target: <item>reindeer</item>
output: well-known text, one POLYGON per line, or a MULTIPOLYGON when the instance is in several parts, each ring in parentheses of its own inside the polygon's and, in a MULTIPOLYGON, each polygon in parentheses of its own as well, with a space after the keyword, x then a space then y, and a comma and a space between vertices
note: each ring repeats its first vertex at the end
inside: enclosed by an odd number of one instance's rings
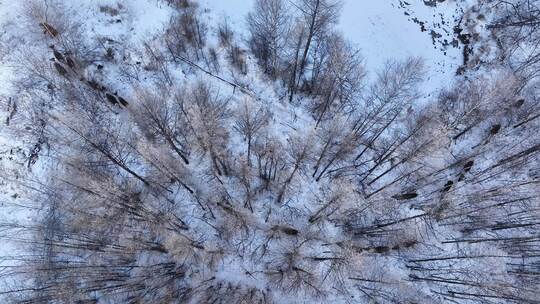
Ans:
POLYGON ((68 76, 66 76, 68 72, 67 71, 62 65, 57 62, 55 62, 54 65, 55 68, 58 73, 62 76, 66 77, 68 76))
POLYGON ((48 46, 53 50, 53 54, 55 58, 55 59, 61 62, 65 62, 65 59, 63 55, 56 49, 54 45, 50 45, 52 46, 48 46))
POLYGON ((116 105, 118 104, 118 102, 117 98, 113 95, 109 93, 106 93, 105 95, 107 99, 111 104, 116 105))
POLYGON ((57 37, 58 36, 58 32, 54 27, 49 24, 45 22, 42 22, 38 24, 44 29, 44 34, 48 34, 53 38, 57 37))

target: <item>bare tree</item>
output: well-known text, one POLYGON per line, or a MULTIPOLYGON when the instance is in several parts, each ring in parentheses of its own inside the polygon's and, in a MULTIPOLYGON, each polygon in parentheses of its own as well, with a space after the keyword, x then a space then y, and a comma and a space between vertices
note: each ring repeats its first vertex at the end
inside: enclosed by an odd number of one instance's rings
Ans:
POLYGON ((179 105, 173 102, 171 96, 166 96, 166 89, 161 90, 163 93, 158 95, 147 91, 139 93, 140 107, 139 113, 140 117, 140 122, 144 124, 147 131, 151 132, 153 136, 158 136, 164 140, 175 152, 187 166, 189 164, 187 140, 188 135, 186 131, 187 127, 186 120, 183 116, 182 112, 177 108, 179 105))
POLYGON ((288 7, 284 0, 256 0, 254 10, 248 14, 247 21, 248 28, 251 36, 249 43, 251 49, 258 60, 265 73, 274 79, 281 74, 282 66, 282 62, 284 59, 284 54, 290 25, 289 24, 291 16, 288 12, 288 7))
POLYGON ((316 125, 318 126, 325 117, 328 112, 345 110, 353 105, 359 96, 365 74, 358 51, 353 49, 339 34, 332 34, 324 40, 323 45, 318 53, 321 58, 319 61, 320 68, 313 70, 310 88, 312 95, 316 96, 315 101, 311 108, 316 117, 316 125))
MULTIPOLYGON (((28 2, 27 38, 13 41, 13 56, 6 56, 17 68, 12 92, 2 102, 10 125, 2 125, 9 142, 21 144, 13 150, 0 149, 0 202, 37 212, 26 222, 0 216, 0 243, 13 242, 26 253, 0 257, 0 297, 14 303, 208 303, 345 302, 400 303, 537 303, 540 239, 540 170, 540 98, 533 57, 522 69, 519 48, 536 44, 534 30, 535 1, 488 1, 491 6, 490 30, 500 38, 501 54, 509 55, 483 76, 468 74, 434 97, 421 100, 424 66, 419 58, 387 62, 369 83, 365 83, 361 57, 352 45, 333 29, 341 5, 338 1, 320 0, 281 1, 258 0, 248 19, 251 55, 226 22, 211 31, 201 8, 194 1, 166 0, 171 17, 163 34, 140 42, 94 36, 72 16, 87 16, 56 0, 28 2), (252 54, 269 78, 252 71, 252 54), (280 101, 285 95, 305 94, 294 103, 280 101), (217 73, 221 71, 233 75, 234 82, 217 73)), ((107 15, 135 13, 118 6, 94 7, 107 15)), ((485 12, 486 6, 478 6, 465 13, 485 12)))
MULTIPOLYGON (((303 24, 306 28, 305 33, 305 42, 303 42, 303 50, 297 66, 295 62, 295 67, 292 74, 293 76, 291 80, 293 81, 289 99, 292 100, 298 85, 304 75, 307 62, 313 40, 317 38, 327 30, 330 25, 337 22, 342 5, 340 1, 330 0, 301 0, 294 4, 295 6, 300 12, 303 24)), ((304 39, 303 35, 301 35, 299 41, 303 41, 304 39)))
POLYGON ((283 183, 278 193, 276 201, 279 205, 283 202, 287 189, 295 177, 299 172, 306 164, 310 160, 312 151, 311 142, 309 137, 305 140, 298 137, 294 137, 289 139, 289 148, 287 152, 292 168, 288 176, 283 183))
POLYGON ((227 162, 228 157, 227 144, 229 135, 227 129, 223 128, 224 120, 230 116, 227 101, 220 96, 215 90, 200 81, 191 92, 180 92, 177 96, 177 101, 182 110, 188 118, 188 123, 193 131, 200 149, 209 155, 214 168, 218 175, 228 174, 229 165, 227 162))
POLYGON ((251 154, 252 144, 263 127, 268 123, 269 115, 267 111, 263 108, 254 104, 251 100, 246 98, 242 104, 239 108, 237 114, 237 119, 235 125, 235 129, 241 134, 247 142, 247 161, 249 166, 251 166, 251 154))

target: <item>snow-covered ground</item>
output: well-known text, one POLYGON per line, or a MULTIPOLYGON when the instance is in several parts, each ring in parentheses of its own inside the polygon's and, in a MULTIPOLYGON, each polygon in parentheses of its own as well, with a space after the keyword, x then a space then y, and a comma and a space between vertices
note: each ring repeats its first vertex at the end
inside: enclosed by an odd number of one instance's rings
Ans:
MULTIPOLYGON (((0 223, 5 224, 9 223, 12 227, 0 226, 0 266, 13 264, 12 260, 6 262, 2 258, 16 256, 20 246, 9 240, 17 238, 18 227, 13 229, 13 225, 34 225, 36 220, 35 213, 41 207, 40 202, 31 202, 28 186, 21 184, 22 177, 31 173, 27 170, 26 161, 28 144, 21 138, 11 132, 6 123, 10 110, 9 101, 16 89, 12 84, 17 78, 17 67, 13 65, 15 52, 7 46, 12 42, 21 46, 27 50, 38 53, 43 51, 26 38, 27 34, 22 30, 24 22, 23 11, 28 3, 23 1, 0 0, 0 223)), ((168 21, 170 11, 164 3, 142 0, 119 1, 113 0, 75 0, 64 2, 68 9, 75 8, 79 13, 86 33, 92 36, 107 36, 126 43, 139 43, 145 38, 163 28, 163 23, 168 21), (136 20, 122 20, 114 16, 106 14, 95 8, 108 6, 119 9, 121 16, 137 16, 136 20)), ((34 173, 40 170, 41 163, 39 161, 33 169, 34 173)), ((40 174, 35 174, 38 179, 40 174)), ((4 271, 0 268, 0 274, 4 271)))
MULTIPOLYGON (((362 0, 346 0, 344 5, 339 27, 347 38, 351 40, 361 50, 369 73, 373 75, 387 60, 394 59, 398 60, 413 56, 424 57, 428 71, 428 81, 425 87, 427 95, 452 79, 461 60, 459 49, 450 47, 444 51, 432 40, 429 30, 422 32, 420 26, 410 19, 424 20, 428 26, 442 20, 451 20, 457 8, 455 2, 445 3, 435 7, 426 6, 421 0, 413 0, 405 7, 397 0, 382 1, 362 0)), ((137 11, 137 13, 126 13, 125 16, 137 16, 137 20, 123 20, 116 22, 115 17, 101 14, 95 10, 96 6, 108 5, 114 7, 118 1, 110 0, 95 0, 91 1, 67 1, 65 5, 78 7, 81 15, 88 17, 83 23, 85 27, 92 28, 87 32, 97 35, 107 34, 109 36, 136 42, 160 28, 163 22, 168 19, 168 11, 164 8, 165 4, 157 4, 142 0, 123 1, 121 11, 137 11)), ((26 208, 17 206, 17 202, 24 200, 23 192, 16 183, 10 182, 4 178, 0 182, 0 221, 13 223, 31 221, 31 212, 26 208)), ((236 25, 237 30, 244 28, 245 15, 252 9, 253 0, 202 0, 202 6, 210 8, 212 18, 227 18, 236 25)), ((0 152, 4 153, 0 162, 0 171, 10 172, 9 179, 17 171, 23 172, 25 167, 13 160, 18 156, 9 155, 12 149, 17 149, 20 142, 3 131, 5 127, 4 122, 7 112, 3 107, 1 113, 2 122, 0 129, 0 152)), ((17 20, 21 19, 21 10, 24 1, 0 0, 0 34, 9 35, 6 30, 17 28, 17 20)), ((8 85, 15 72, 11 66, 0 65, 0 98, 6 99, 12 88, 8 85)), ((14 247, 5 242, 0 244, 0 257, 13 253, 14 247)), ((8 49, 0 49, 0 58, 10 55, 8 49)), ((452 23, 447 23, 447 30, 451 29, 452 23)), ((2 107, 7 103, 3 100, 2 107)))
MULTIPOLYGON (((339 27, 347 37, 362 51, 369 74, 373 76, 388 60, 401 60, 411 56, 424 58, 428 71, 427 80, 422 88, 428 101, 434 92, 451 83, 462 61, 460 48, 452 46, 449 41, 453 36, 454 18, 459 11, 461 2, 449 1, 433 6, 426 5, 423 0, 411 0, 407 2, 395 0, 382 1, 346 0, 344 5, 339 27)), ((168 20, 169 12, 165 5, 157 1, 136 0, 123 2, 118 14, 104 14, 95 8, 101 5, 116 7, 116 0, 66 1, 66 5, 77 7, 86 34, 98 37, 103 36, 113 41, 120 41, 139 47, 142 40, 161 28, 162 24, 168 20)), ((248 85, 251 92, 262 100, 268 99, 274 118, 272 131, 279 140, 284 140, 293 133, 291 129, 309 132, 314 125, 314 120, 306 111, 293 105, 278 102, 277 90, 251 65, 248 75, 238 77, 239 81, 248 85)), ((0 223, 31 222, 32 218, 31 209, 16 205, 25 200, 25 191, 11 178, 26 170, 24 164, 9 156, 0 160, 0 170, 11 174, 4 174, 5 180, 0 178, 0 223)), ((201 0, 202 6, 210 8, 209 18, 218 19, 227 17, 237 26, 235 30, 243 29, 245 16, 251 8, 253 0, 201 0)), ((18 148, 20 140, 7 132, 4 123, 6 108, 0 108, 0 152, 18 148)), ((1 26, 18 18, 18 5, 13 1, 0 0, 0 29, 17 28, 1 26)), ((225 260, 226 264, 217 278, 237 277, 239 282, 247 276, 240 264, 234 267, 238 261, 225 260), (229 273, 234 269, 239 273, 229 273)), ((316 193, 320 190, 315 182, 299 179, 298 201, 316 200, 316 195, 310 196, 309 192, 316 193)), ((112 65, 103 67, 108 73, 104 78, 123 94, 133 89, 122 83, 116 68, 112 65)), ((402 265, 396 265, 396 259, 388 258, 388 270, 395 278, 396 282, 408 274, 402 265)), ((12 66, 0 66, 0 84, 6 84, 15 75, 12 66)), ((424 215, 424 210, 404 207, 395 209, 411 217, 424 215)), ((14 254, 13 244, 0 243, 0 257, 14 254)), ((235 155, 241 155, 243 140, 239 135, 229 140, 239 151, 234 150, 235 155)), ((8 85, 0 85, 0 98, 5 98, 13 91, 8 85)), ((229 85, 218 83, 218 87, 224 95, 233 91, 229 85)), ((209 76, 197 76, 208 82, 216 81, 209 76)), ((179 70, 174 76, 185 81, 179 70)), ((0 228, 0 237, 6 232, 0 228)), ((226 78, 230 75, 224 72, 222 76, 226 78)), ((441 189, 427 188, 436 192, 441 189)), ((194 82, 196 77, 186 80, 194 82)), ((446 232, 440 227, 438 232, 446 232)), ((445 166, 441 159, 440 167, 445 166)), ((298 207, 306 207, 299 203, 298 207)), ((1 107, 6 103, 2 100, 1 107)), ((442 234, 438 237, 447 237, 442 234)))
POLYGON ((423 0, 415 0, 407 1, 410 5, 404 5, 402 1, 395 0, 383 1, 357 0, 346 0, 344 6, 340 26, 347 38, 352 40, 361 49, 366 61, 367 68, 371 71, 377 71, 387 60, 402 60, 412 56, 424 59, 428 70, 426 91, 430 92, 451 81, 462 59, 459 48, 449 47, 445 49, 433 41, 430 32, 430 27, 438 23, 443 28, 436 32, 449 32, 448 36, 452 36, 453 19, 457 10, 459 9, 456 2, 445 2, 435 7, 425 5, 423 0), (413 18, 425 22, 427 29, 422 31, 420 25, 414 22, 413 18), (441 24, 441 20, 445 20, 446 24, 441 24))
MULTIPOLYGON (((7 116, 6 106, 8 101, 7 97, 11 92, 12 88, 10 84, 14 76, 12 67, 4 64, 2 59, 8 55, 9 50, 5 48, 0 44, 0 143, 0 222, 3 223, 23 222, 29 220, 31 215, 23 208, 19 208, 15 205, 20 195, 20 192, 17 186, 11 179, 14 172, 20 169, 20 165, 17 163, 19 154, 16 152, 17 148, 17 144, 16 140, 7 134, 6 129, 5 120, 7 116)), ((17 11, 17 3, 13 1, 0 0, 0 42, 6 35, 6 29, 4 26, 13 19, 13 13, 17 11)), ((11 230, 1 226, 0 234, 0 266, 6 265, 2 258, 13 254, 16 250, 13 243, 9 242, 3 238, 6 234, 11 233, 11 230)))
MULTIPOLYGON (((378 71, 388 60, 402 60, 412 56, 424 58, 427 69, 426 82, 424 89, 427 96, 444 86, 449 86, 455 75, 457 68, 461 65, 462 59, 461 49, 450 45, 445 48, 440 44, 445 39, 450 43, 453 38, 453 27, 466 1, 447 1, 434 6, 426 5, 423 0, 412 0, 408 1, 394 0, 375 1, 371 0, 344 0, 341 18, 338 27, 349 40, 361 50, 368 72, 372 75, 378 71), (424 24, 423 32, 420 22, 424 24)), ((203 0, 204 6, 210 8, 220 18, 227 18, 240 29, 245 28, 245 17, 252 8, 254 0, 203 0)))

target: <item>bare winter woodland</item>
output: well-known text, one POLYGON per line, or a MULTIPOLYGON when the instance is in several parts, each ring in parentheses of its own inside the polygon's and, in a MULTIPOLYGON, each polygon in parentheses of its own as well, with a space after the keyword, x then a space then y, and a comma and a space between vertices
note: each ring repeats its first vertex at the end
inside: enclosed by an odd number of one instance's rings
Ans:
MULTIPOLYGON (((126 19, 139 17, 121 1, 94 1, 92 14, 82 15, 70 1, 52 0, 22 0, 17 22, 3 24, 0 33, 0 62, 12 68, 9 93, 0 95, 2 133, 20 148, 0 148, 0 201, 31 214, 31 220, 22 223, 9 216, 0 217, 0 246, 10 246, 0 258, 0 300, 10 303, 540 303, 540 0, 463 0, 463 13, 454 33, 464 60, 452 83, 427 100, 421 99, 426 67, 421 58, 391 61, 378 69, 375 77, 368 77, 361 52, 336 29, 342 6, 339 0, 256 0, 241 30, 224 19, 209 19, 207 10, 194 0, 146 0, 165 11, 157 32, 141 40, 131 39, 126 19), (116 30, 99 31, 101 19, 116 30), (4 189, 19 189, 17 195, 4 189)), ((423 1, 434 6, 444 1, 423 1)))

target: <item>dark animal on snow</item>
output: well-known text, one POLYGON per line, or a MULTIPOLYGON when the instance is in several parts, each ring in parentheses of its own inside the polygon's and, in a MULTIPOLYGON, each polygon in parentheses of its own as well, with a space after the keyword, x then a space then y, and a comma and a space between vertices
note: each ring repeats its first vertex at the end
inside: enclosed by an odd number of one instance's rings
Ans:
POLYGON ((110 103, 114 105, 118 104, 118 100, 117 99, 114 95, 107 93, 105 94, 107 99, 110 103))
POLYGON ((395 195, 391 197, 397 200, 407 200, 416 198, 419 195, 415 192, 410 192, 412 193, 406 193, 398 195, 395 195))
POLYGON ((490 131, 491 136, 492 135, 496 135, 495 134, 499 133, 500 129, 501 129, 501 125, 500 124, 497 124, 493 125, 490 131))
POLYGON ((75 68, 75 63, 68 55, 66 58, 66 62, 69 67, 73 69, 75 68))
POLYGON ((117 96, 117 98, 121 105, 125 107, 128 106, 129 103, 123 98, 121 96, 117 96))
POLYGON ((55 58, 59 61, 60 61, 64 62, 65 60, 64 56, 59 52, 55 49, 53 49, 53 54, 55 58))
POLYGON ((55 68, 60 75, 65 76, 67 75, 67 70, 60 64, 56 62, 55 61, 54 66, 55 68))
POLYGON ((472 161, 468 161, 464 166, 463 169, 465 173, 469 172, 472 168, 474 164, 474 160, 470 160, 472 161))
POLYGON ((451 181, 449 181, 444 185, 443 192, 447 192, 450 191, 454 183, 454 182, 450 180, 451 181))
POLYGON ((44 29, 44 33, 48 34, 53 38, 57 36, 58 34, 58 32, 54 27, 47 23, 43 22, 38 24, 44 29))
POLYGON ((92 89, 96 90, 100 90, 100 86, 98 82, 93 79, 89 80, 88 79, 87 83, 92 89))

